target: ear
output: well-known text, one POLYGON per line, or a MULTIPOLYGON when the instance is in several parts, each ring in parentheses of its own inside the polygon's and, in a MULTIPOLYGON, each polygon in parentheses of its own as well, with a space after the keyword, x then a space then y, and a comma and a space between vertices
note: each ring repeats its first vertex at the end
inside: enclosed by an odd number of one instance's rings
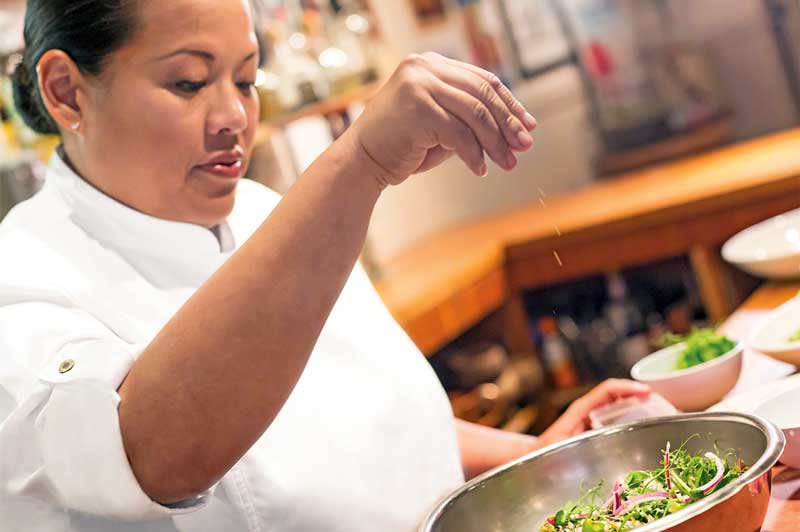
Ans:
POLYGON ((44 105, 57 124, 64 130, 69 131, 73 129, 73 125, 81 122, 81 110, 79 105, 86 82, 85 78, 69 55, 62 50, 50 49, 40 59, 37 65, 37 75, 40 92, 44 105))

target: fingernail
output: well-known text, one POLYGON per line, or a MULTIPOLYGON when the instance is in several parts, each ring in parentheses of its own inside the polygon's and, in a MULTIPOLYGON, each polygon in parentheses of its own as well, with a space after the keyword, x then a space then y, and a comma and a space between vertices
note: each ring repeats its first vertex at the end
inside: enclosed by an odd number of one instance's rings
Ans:
POLYGON ((517 136, 519 144, 524 148, 529 148, 533 143, 533 137, 526 131, 520 131, 517 136))
POLYGON ((479 168, 479 173, 478 171, 479 176, 484 178, 487 177, 488 173, 488 168, 486 163, 482 162, 479 168))
POLYGON ((523 119, 523 122, 525 126, 529 131, 535 129, 537 126, 537 120, 530 113, 526 113, 523 119))

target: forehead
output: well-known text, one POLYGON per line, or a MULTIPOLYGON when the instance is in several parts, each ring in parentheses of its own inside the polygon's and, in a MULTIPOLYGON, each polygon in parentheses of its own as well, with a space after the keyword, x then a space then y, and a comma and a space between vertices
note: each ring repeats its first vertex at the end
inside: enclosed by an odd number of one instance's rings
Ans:
POLYGON ((166 52, 192 44, 197 44, 217 50, 208 50, 213 53, 226 51, 249 52, 256 42, 251 18, 248 0, 139 0, 136 4, 136 16, 138 24, 138 31, 129 45, 140 49, 144 48, 157 54, 166 52))

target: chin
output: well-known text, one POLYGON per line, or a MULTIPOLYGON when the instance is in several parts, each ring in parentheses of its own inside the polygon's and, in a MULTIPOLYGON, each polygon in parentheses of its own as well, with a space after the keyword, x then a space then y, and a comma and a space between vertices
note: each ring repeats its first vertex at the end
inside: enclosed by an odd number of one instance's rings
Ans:
POLYGON ((233 210, 235 202, 235 188, 227 195, 211 198, 204 198, 197 204, 193 205, 191 216, 186 218, 191 219, 193 223, 207 227, 212 227, 220 224, 230 215, 233 210))

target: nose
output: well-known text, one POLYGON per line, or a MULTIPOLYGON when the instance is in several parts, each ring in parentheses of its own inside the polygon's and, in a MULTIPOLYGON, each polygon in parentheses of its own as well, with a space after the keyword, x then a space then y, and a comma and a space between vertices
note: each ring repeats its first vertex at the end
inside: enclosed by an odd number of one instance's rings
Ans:
POLYGON ((248 117, 242 100, 241 91, 233 83, 229 84, 222 84, 215 93, 207 121, 207 130, 210 135, 215 135, 226 134, 235 135, 245 130, 248 125, 248 117))

